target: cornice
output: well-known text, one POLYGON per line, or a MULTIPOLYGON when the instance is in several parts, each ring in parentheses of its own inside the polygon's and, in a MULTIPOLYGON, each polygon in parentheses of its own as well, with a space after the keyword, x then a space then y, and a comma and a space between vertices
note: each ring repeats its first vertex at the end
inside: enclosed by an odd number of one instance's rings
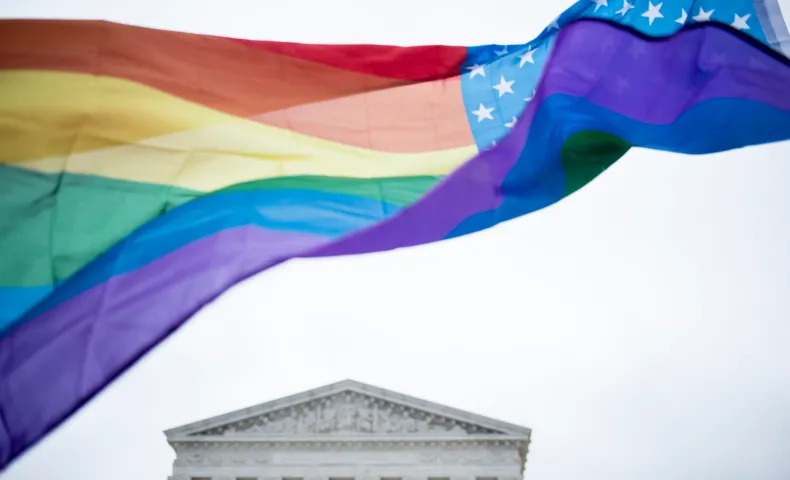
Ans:
POLYGON ((285 436, 278 438, 271 437, 241 436, 174 436, 167 440, 174 447, 187 445, 220 447, 225 446, 257 445, 290 447, 295 446, 323 447, 332 448, 352 446, 361 447, 367 447, 390 448, 395 445, 406 446, 450 446, 473 445, 516 446, 527 448, 530 442, 529 437, 508 435, 495 436, 488 435, 447 437, 391 436, 285 436))

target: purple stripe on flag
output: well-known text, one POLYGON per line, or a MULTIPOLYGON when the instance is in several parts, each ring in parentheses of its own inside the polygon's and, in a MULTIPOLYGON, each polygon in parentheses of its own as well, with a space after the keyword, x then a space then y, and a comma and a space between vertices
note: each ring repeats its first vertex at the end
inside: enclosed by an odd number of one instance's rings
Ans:
POLYGON ((0 465, 4 465, 62 421, 155 345, 180 326, 195 312, 225 290, 247 277, 295 255, 327 242, 327 238, 288 232, 265 230, 255 225, 227 230, 194 242, 135 271, 114 277, 20 326, 0 340, 0 465))

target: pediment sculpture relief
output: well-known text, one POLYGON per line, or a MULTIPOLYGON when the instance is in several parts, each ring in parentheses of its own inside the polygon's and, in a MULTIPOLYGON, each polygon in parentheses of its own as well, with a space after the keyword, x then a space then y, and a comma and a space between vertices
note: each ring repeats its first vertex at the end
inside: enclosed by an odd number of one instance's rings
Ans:
POLYGON ((464 423, 409 407, 353 393, 339 394, 298 405, 202 432, 197 435, 301 435, 324 434, 442 434, 499 433, 491 430, 464 423))

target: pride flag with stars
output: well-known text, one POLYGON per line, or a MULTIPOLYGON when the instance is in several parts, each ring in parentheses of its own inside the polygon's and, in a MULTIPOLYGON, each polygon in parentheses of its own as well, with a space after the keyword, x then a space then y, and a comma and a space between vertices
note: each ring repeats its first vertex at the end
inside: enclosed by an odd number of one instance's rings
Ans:
POLYGON ((241 280, 291 258, 355 254, 416 245, 470 233, 553 204, 585 185, 634 146, 697 154, 790 139, 790 69, 786 23, 775 0, 581 0, 555 20, 534 41, 520 45, 393 47, 365 45, 331 46, 249 41, 155 30, 99 21, 0 20, 0 467, 5 466, 47 434, 209 302, 241 280))

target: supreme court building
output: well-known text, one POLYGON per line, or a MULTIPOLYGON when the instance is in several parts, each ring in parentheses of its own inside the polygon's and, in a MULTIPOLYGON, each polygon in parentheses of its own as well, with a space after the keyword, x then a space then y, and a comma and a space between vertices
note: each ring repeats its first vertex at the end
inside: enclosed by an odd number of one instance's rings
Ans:
POLYGON ((353 381, 344 381, 165 431, 168 442, 176 453, 171 480, 522 480, 531 433, 529 428, 511 424, 353 381))

